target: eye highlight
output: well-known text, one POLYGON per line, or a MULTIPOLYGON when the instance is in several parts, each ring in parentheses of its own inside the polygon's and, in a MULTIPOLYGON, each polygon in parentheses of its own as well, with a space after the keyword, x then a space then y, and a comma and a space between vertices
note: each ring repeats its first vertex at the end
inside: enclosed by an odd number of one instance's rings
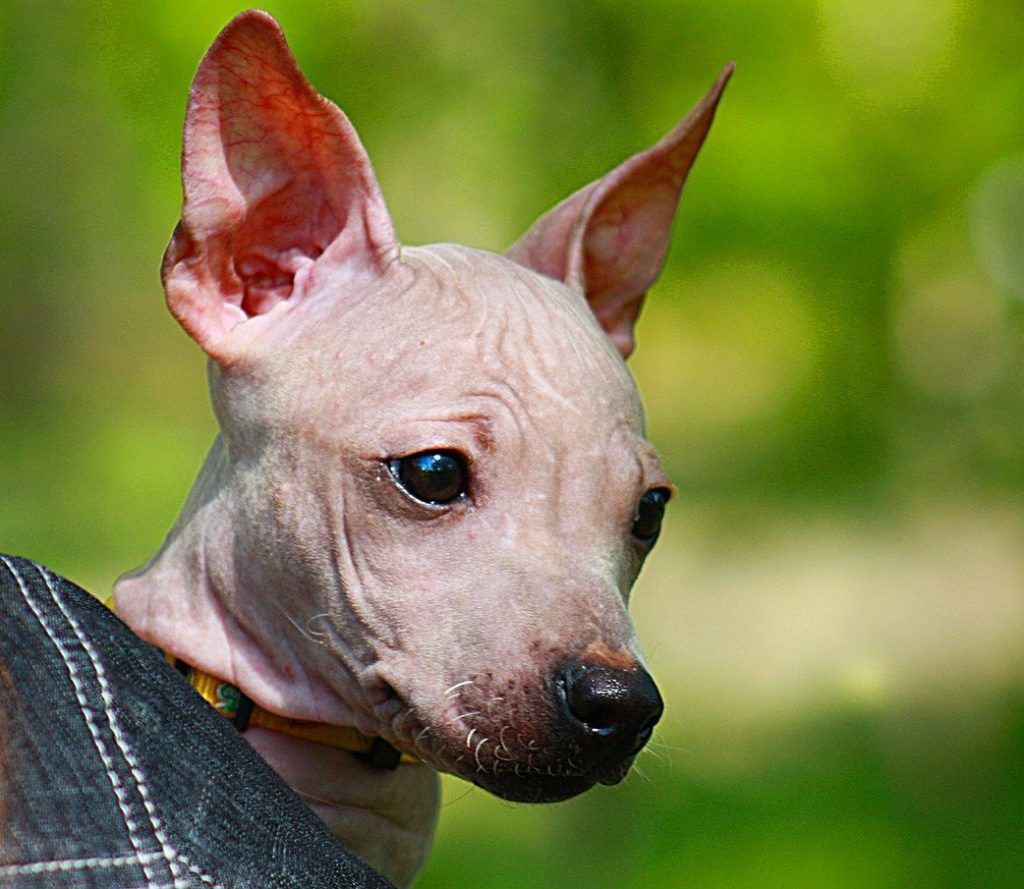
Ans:
POLYGON ((397 483, 413 498, 427 505, 438 506, 448 505, 465 496, 468 490, 469 474, 465 459, 457 452, 445 450, 423 452, 389 460, 387 465, 397 483))
POLYGON ((653 488, 643 494, 638 503, 635 514, 631 533, 636 540, 646 546, 652 546, 659 535, 666 506, 670 496, 670 491, 666 488, 653 488))

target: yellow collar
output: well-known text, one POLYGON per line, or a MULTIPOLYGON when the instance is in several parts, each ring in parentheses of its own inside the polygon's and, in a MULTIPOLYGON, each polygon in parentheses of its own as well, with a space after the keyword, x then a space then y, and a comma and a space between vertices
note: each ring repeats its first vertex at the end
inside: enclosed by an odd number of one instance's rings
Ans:
POLYGON ((399 751, 382 738, 365 735, 353 727, 298 720, 272 713, 257 705, 236 686, 220 680, 166 653, 167 661, 186 677, 193 688, 220 713, 227 718, 241 731, 254 726, 298 737, 351 752, 372 764, 382 768, 395 769, 401 763, 420 763, 416 757, 399 751))

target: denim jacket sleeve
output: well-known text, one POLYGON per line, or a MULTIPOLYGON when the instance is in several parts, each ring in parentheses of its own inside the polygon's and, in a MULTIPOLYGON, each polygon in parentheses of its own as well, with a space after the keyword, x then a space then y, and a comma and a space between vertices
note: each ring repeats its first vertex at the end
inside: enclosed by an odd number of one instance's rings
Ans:
POLYGON ((205 887, 384 887, 392 885, 333 839, 315 816, 223 718, 214 713, 152 647, 143 642, 92 596, 36 563, 0 555, 0 887, 88 887, 94 889, 205 887))

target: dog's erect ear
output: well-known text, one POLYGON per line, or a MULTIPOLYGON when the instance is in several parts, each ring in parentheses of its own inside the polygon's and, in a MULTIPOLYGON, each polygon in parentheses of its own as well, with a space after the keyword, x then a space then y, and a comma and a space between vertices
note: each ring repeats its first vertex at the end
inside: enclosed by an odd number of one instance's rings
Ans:
POLYGON ((709 130, 719 100, 733 69, 730 63, 709 92, 671 132, 651 148, 633 156, 604 177, 588 185, 546 213, 507 252, 508 257, 549 277, 561 280, 585 294, 598 321, 624 358, 633 351, 633 330, 645 293, 660 273, 667 252, 672 223, 686 177, 709 130))
POLYGON ((236 324, 268 311, 281 301, 300 299, 319 286, 329 269, 333 280, 349 280, 355 285, 380 272, 398 252, 394 230, 368 158, 351 124, 339 109, 317 93, 301 73, 277 23, 268 14, 249 10, 230 21, 202 60, 191 89, 185 123, 182 168, 184 199, 182 218, 165 255, 162 272, 169 308, 192 337, 213 357, 220 357, 223 338, 236 324))

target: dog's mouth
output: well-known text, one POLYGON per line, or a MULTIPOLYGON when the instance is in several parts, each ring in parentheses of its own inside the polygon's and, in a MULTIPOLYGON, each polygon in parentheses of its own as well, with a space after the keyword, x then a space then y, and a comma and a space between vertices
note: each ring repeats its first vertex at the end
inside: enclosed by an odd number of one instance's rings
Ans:
POLYGON ((614 785, 623 780, 631 768, 635 754, 595 763, 577 746, 563 739, 544 748, 524 749, 517 755, 507 747, 491 746, 490 739, 478 731, 468 745, 461 739, 457 745, 445 745, 439 750, 418 750, 419 756, 440 770, 457 776, 503 799, 516 802, 543 803, 565 800, 583 793, 597 784, 614 785))
POLYGON ((522 693, 531 686, 520 681, 507 682, 498 690, 489 677, 455 686, 447 694, 441 720, 420 719, 411 707, 397 726, 400 746, 440 770, 458 776, 506 800, 520 802, 555 802, 581 794, 596 784, 613 785, 625 779, 639 750, 646 744, 661 713, 661 699, 646 673, 587 669, 583 675, 577 663, 552 672, 552 679, 532 694, 522 693), (615 697, 604 686, 616 684, 615 697))
POLYGON ((597 784, 612 785, 620 782, 628 774, 634 758, 630 757, 625 761, 621 761, 612 766, 602 768, 590 774, 573 774, 571 770, 563 774, 544 772, 522 775, 514 773, 508 774, 474 775, 469 778, 473 783, 503 799, 514 802, 539 803, 558 802, 582 794, 597 784))
POLYGON ((613 785, 623 780, 631 768, 636 755, 629 755, 610 762, 588 763, 586 754, 576 746, 565 742, 550 744, 546 747, 525 748, 516 755, 507 747, 491 747, 491 740, 478 730, 468 744, 462 739, 435 748, 431 745, 416 745, 416 755, 439 770, 463 779, 503 799, 514 802, 541 803, 562 801, 583 793, 598 784, 613 785))

